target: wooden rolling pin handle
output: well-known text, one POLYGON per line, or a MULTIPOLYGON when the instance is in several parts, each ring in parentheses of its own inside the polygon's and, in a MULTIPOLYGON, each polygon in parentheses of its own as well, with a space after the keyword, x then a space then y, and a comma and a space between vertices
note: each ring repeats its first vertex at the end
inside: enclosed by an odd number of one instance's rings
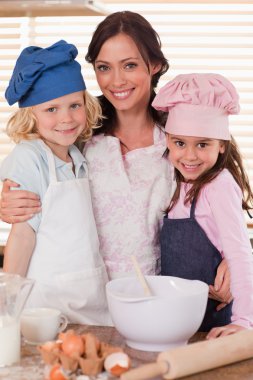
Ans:
POLYGON ((161 361, 157 362, 148 364, 142 366, 131 370, 124 373, 120 376, 120 380, 143 380, 150 379, 156 376, 158 376, 165 375, 169 370, 169 363, 166 361, 161 361))

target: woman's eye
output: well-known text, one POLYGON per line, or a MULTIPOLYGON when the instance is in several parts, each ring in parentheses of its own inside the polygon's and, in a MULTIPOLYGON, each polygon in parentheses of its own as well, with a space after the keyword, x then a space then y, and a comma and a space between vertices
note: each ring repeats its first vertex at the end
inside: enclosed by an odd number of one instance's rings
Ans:
POLYGON ((136 63, 127 63, 125 66, 126 69, 133 69, 138 66, 137 65, 136 63))
POLYGON ((96 68, 96 70, 103 72, 110 70, 109 69, 109 67, 105 65, 98 65, 96 68))
POLYGON ((201 148, 205 148, 207 145, 207 143, 199 143, 199 147, 201 148))

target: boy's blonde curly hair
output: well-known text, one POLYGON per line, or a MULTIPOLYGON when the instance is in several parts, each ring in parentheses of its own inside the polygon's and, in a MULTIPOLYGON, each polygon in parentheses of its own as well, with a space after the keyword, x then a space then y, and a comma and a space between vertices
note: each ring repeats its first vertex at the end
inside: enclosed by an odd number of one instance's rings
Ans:
MULTIPOLYGON (((8 136, 16 143, 18 143, 22 140, 31 140, 36 139, 41 137, 37 130, 36 126, 37 120, 34 114, 33 115, 32 107, 28 107, 26 108, 21 108, 12 115, 9 120, 7 124, 6 131, 8 136)), ((100 122, 102 119, 102 111, 98 100, 90 94, 85 90, 83 93, 85 105, 86 117, 86 127, 84 130, 79 136, 76 142, 77 145, 81 144, 89 139, 92 135, 93 129, 100 127, 100 122)))

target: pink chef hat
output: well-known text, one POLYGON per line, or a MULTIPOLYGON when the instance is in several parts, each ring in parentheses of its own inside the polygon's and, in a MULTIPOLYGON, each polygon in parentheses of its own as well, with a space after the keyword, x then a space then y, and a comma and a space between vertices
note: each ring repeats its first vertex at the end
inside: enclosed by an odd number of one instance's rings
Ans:
POLYGON ((185 74, 179 75, 162 87, 153 101, 152 106, 158 110, 169 112, 167 121, 165 127, 166 132, 178 135, 202 137, 212 138, 226 140, 230 140, 228 117, 229 114, 238 114, 240 109, 238 93, 232 83, 224 77, 218 74, 209 73, 205 74, 194 73, 192 74, 185 74))

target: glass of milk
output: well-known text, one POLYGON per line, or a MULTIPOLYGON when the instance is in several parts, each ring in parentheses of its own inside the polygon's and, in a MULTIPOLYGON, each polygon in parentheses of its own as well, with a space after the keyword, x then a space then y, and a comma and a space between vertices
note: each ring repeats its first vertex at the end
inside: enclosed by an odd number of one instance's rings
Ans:
POLYGON ((20 316, 26 301, 32 289, 34 282, 33 280, 23 278, 19 275, 9 274, 1 272, 0 275, 0 367, 7 366, 17 362, 20 360, 20 316))

